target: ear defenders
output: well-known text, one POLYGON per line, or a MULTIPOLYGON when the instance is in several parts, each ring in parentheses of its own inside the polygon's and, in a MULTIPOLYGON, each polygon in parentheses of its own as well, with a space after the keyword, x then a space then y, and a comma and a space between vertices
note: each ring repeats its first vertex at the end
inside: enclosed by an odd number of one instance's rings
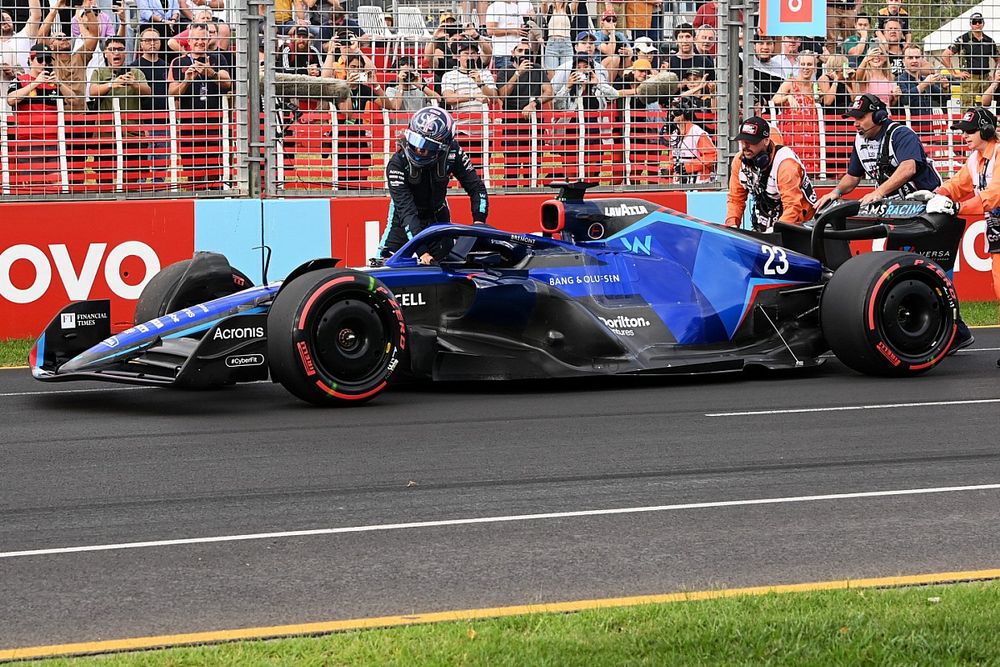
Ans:
POLYGON ((988 141, 997 137, 996 118, 993 114, 986 109, 981 107, 978 113, 978 122, 981 139, 988 141))
POLYGON ((868 107, 872 114, 872 122, 877 125, 882 125, 890 120, 889 112, 884 102, 876 96, 866 92, 863 96, 868 107))
POLYGON ((675 117, 679 116, 688 121, 693 121, 695 117, 695 112, 691 104, 682 98, 673 104, 671 111, 671 117, 675 117))
POLYGON ((762 170, 767 168, 771 161, 771 149, 762 152, 751 158, 747 158, 746 156, 741 156, 742 163, 751 168, 762 170))

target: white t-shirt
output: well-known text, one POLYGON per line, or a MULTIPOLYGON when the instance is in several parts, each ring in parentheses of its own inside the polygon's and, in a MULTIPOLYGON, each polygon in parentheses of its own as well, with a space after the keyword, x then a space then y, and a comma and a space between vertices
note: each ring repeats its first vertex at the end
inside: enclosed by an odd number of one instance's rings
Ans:
POLYGON ((0 70, 0 114, 9 111, 9 107, 6 102, 6 94, 11 81, 15 79, 17 75, 11 76, 4 72, 3 68, 12 68, 16 71, 28 70, 28 61, 29 51, 32 43, 26 35, 26 28, 7 39, 0 41, 0 62, 3 66, 0 70))
MULTIPOLYGON (((453 69, 443 75, 441 82, 441 91, 451 90, 459 96, 468 97, 482 94, 482 86, 496 86, 495 81, 489 70, 484 69, 479 71, 482 84, 477 83, 466 73, 453 69)), ((469 112, 482 111, 486 108, 484 104, 478 101, 470 100, 457 105, 453 110, 461 112, 469 112)))
MULTIPOLYGON (((502 0, 496 0, 488 5, 486 20, 487 24, 496 22, 499 30, 518 30, 522 24, 520 8, 518 2, 506 2, 502 0)), ((520 37, 516 34, 492 37, 493 56, 510 56, 514 48, 520 41, 520 37)))

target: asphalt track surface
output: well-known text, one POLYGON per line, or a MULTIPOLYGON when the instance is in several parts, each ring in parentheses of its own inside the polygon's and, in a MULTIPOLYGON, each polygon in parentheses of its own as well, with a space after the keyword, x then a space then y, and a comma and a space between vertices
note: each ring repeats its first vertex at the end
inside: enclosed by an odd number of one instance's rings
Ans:
POLYGON ((449 610, 791 583, 1000 568, 1000 368, 1000 329, 977 329, 977 342, 920 379, 894 380, 862 377, 832 360, 814 372, 745 378, 457 385, 395 390, 358 409, 312 409, 269 383, 199 393, 93 384, 39 385, 22 368, 0 372, 0 649, 449 610))

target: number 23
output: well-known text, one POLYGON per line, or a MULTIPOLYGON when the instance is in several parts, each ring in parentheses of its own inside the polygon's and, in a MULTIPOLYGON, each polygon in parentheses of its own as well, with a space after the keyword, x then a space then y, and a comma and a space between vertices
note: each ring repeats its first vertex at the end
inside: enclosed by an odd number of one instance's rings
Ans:
POLYGON ((761 250, 766 256, 763 269, 764 275, 782 275, 788 272, 789 265, 786 253, 783 248, 761 244, 761 250))

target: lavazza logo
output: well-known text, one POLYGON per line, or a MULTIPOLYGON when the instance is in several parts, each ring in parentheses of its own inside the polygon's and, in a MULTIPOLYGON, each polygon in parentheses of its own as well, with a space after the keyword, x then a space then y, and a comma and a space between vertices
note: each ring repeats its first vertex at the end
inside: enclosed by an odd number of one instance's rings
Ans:
POLYGON ((264 338, 264 326, 258 326, 256 327, 240 327, 228 329, 217 329, 213 335, 213 340, 230 340, 254 338, 264 338))
POLYGON ((630 337, 635 335, 635 330, 650 326, 651 322, 645 318, 641 317, 629 317, 622 315, 612 319, 598 317, 611 331, 618 335, 630 337))
POLYGON ((649 213, 646 207, 641 205, 632 206, 623 204, 618 206, 604 207, 604 214, 609 217, 618 216, 625 216, 644 215, 649 213))

